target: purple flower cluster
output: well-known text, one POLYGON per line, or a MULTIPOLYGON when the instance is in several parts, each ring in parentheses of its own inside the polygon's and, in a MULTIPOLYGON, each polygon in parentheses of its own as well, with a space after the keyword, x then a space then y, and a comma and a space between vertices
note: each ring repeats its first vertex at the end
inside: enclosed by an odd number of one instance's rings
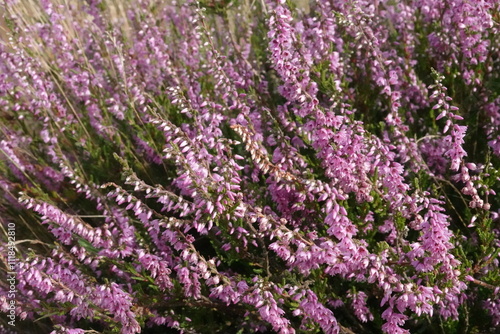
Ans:
MULTIPOLYGON (((464 331, 487 332, 500 324, 499 286, 500 201, 495 194, 500 190, 500 42, 498 1, 433 0, 391 1, 314 1, 298 4, 288 1, 131 0, 127 2, 42 0, 29 2, 9 1, 0 5, 8 36, 0 45, 0 218, 4 232, 16 226, 16 253, 0 244, 0 258, 7 268, 15 257, 16 299, 14 314, 27 327, 37 323, 51 327, 52 333, 86 333, 92 328, 126 334, 169 328, 182 332, 224 332, 331 333, 376 331, 391 334, 430 331, 436 327, 454 329, 466 323, 464 331)), ((0 312, 9 313, 9 289, 0 282, 0 312)), ((7 231, 1 240, 10 245, 7 231)))

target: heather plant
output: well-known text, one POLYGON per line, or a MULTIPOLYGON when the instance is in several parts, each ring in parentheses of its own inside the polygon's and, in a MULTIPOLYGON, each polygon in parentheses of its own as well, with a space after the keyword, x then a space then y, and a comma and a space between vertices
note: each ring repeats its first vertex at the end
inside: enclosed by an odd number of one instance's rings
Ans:
POLYGON ((4 0, 0 52, 0 211, 1 230, 0 303, 2 332, 82 333, 494 333, 500 325, 500 201, 496 193, 500 191, 500 1, 414 0, 403 1, 165 0, 4 0))

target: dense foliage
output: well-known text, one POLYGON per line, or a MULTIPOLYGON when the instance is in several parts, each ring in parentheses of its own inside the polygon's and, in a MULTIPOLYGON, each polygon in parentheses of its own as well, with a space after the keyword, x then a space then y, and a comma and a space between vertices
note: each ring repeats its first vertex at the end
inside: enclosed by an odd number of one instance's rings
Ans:
POLYGON ((0 222, 2 227, 0 251, 0 307, 4 332, 73 333, 333 333, 493 333, 500 324, 500 199, 496 193, 500 191, 500 2, 496 0, 319 0, 315 1, 237 0, 4 0, 0 52, 0 222))

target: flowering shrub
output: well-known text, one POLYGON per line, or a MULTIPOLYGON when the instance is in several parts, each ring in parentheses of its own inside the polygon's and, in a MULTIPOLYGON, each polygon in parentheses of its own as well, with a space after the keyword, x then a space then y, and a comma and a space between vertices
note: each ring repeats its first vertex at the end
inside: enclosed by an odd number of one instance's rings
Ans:
POLYGON ((230 333, 489 333, 500 327, 500 200, 496 194, 500 189, 500 3, 495 0, 328 1, 224 0, 86 0, 7 0, 2 3, 4 33, 0 53, 0 219, 2 225, 0 301, 3 329, 59 333, 160 333, 171 332, 230 333))

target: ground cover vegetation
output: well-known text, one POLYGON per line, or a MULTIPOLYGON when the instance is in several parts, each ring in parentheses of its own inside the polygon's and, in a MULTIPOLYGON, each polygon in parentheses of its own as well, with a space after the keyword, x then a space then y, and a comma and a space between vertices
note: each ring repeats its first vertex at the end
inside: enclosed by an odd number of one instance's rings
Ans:
POLYGON ((278 0, 39 0, 1 1, 0 88, 0 306, 3 332, 84 333, 493 333, 500 325, 500 276, 498 254, 500 247, 500 23, 499 0, 340 0, 303 2, 278 0), (9 285, 15 276, 15 292, 9 285), (15 328, 7 316, 15 317, 15 328))

